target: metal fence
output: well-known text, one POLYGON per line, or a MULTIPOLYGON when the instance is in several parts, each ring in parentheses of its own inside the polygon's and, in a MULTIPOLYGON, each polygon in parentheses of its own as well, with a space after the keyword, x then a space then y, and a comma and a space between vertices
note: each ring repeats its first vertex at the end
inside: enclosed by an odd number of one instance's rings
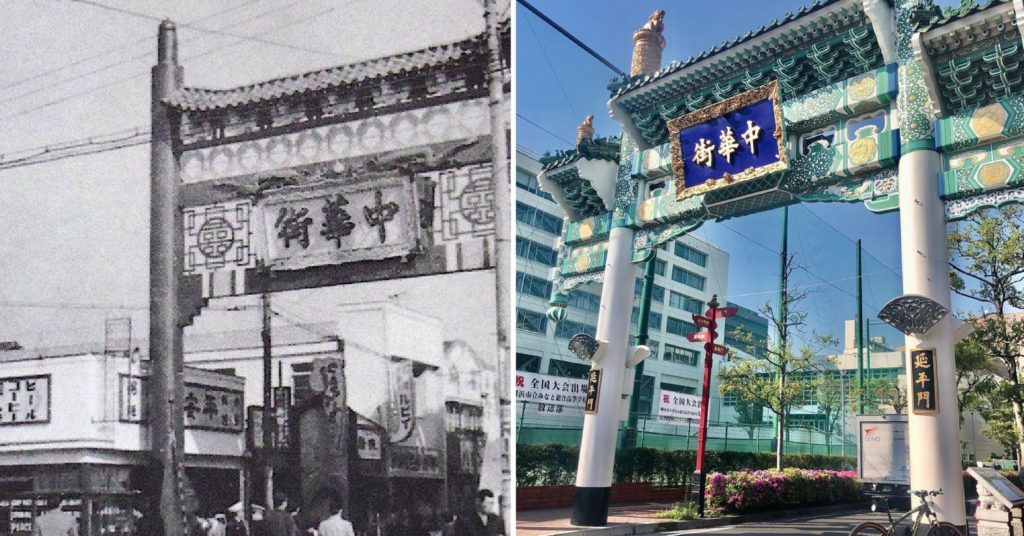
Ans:
MULTIPOLYGON (((583 421, 583 408, 524 401, 518 401, 517 406, 517 444, 555 444, 579 445, 583 421)), ((636 446, 677 450, 696 450, 699 422, 695 419, 682 419, 641 413, 636 426, 636 446)), ((710 450, 740 452, 774 452, 776 447, 776 431, 773 424, 751 425, 709 421, 706 449, 710 450)), ((856 443, 848 440, 844 443, 840 435, 830 435, 816 429, 802 426, 786 427, 784 441, 785 451, 790 454, 855 455, 856 443)), ((625 431, 626 423, 622 422, 619 429, 620 437, 625 431)))

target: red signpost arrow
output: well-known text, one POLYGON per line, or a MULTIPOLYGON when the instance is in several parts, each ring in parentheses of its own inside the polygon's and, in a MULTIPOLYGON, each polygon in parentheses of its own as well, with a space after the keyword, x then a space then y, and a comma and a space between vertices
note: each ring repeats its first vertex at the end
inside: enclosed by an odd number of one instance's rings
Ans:
POLYGON ((710 318, 696 314, 692 314, 692 318, 694 322, 698 327, 714 329, 716 326, 715 324, 710 318))
POLYGON ((710 340, 709 332, 705 331, 693 333, 687 335, 687 339, 692 342, 705 342, 710 340))
POLYGON ((719 355, 727 355, 729 351, 727 347, 722 345, 708 342, 705 346, 706 350, 719 355))
MULTIPOLYGON (((736 314, 738 310, 736 307, 726 307, 722 308, 718 308, 714 314, 717 318, 725 318, 730 317, 736 314)), ((707 316, 712 316, 712 310, 710 309, 704 314, 707 316)))

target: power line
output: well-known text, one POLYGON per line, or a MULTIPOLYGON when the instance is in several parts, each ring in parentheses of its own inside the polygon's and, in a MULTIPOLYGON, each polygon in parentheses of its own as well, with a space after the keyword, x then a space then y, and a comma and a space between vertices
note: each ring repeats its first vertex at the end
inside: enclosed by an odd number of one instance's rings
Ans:
MULTIPOLYGON (((177 24, 178 27, 225 37, 241 38, 246 40, 287 48, 293 50, 337 57, 340 56, 338 54, 281 42, 262 38, 247 36, 226 31, 207 28, 188 23, 177 24)), ((97 1, 91 0, 71 0, 79 3, 122 14, 159 22, 167 20, 161 17, 154 16, 143 13, 107 5, 97 1)))
POLYGON ((542 126, 529 119, 525 117, 521 114, 517 112, 517 117, 537 128, 554 137, 572 146, 576 144, 556 134, 542 126))
POLYGON ((615 66, 568 31, 555 22, 525 0, 516 0, 523 6, 562 34, 593 57, 609 68, 619 76, 626 76, 625 72, 615 66))

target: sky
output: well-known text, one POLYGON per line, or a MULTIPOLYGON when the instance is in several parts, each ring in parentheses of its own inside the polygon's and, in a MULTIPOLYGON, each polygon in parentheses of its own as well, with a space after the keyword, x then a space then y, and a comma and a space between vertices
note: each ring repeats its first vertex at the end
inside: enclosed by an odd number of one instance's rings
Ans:
MULTIPOLYGON (((157 22, 166 16, 177 23, 185 86, 225 88, 460 40, 484 31, 483 10, 479 0, 342 0, 332 1, 252 0, 198 1, 111 0, 56 2, 48 0, 0 0, 0 130, 0 163, 30 149, 117 132, 148 129, 150 70, 155 61, 157 22), (146 16, 132 16, 115 10, 129 10, 146 16)), ((149 148, 141 146, 28 167, 0 170, 0 314, 0 341, 15 340, 27 347, 47 347, 82 342, 103 342, 104 318, 131 316, 136 338, 148 334, 149 148)), ((488 306, 485 299, 470 307, 439 311, 422 296, 439 282, 427 278, 396 283, 389 292, 400 305, 450 316, 453 323, 476 317, 488 306)), ((383 293, 379 286, 357 284, 334 299, 350 303, 383 293)), ((474 276, 459 280, 473 288, 490 288, 493 277, 474 276)), ((303 298, 297 294, 290 309, 301 313, 303 298)), ((319 322, 324 319, 311 310, 303 320, 319 322)))
MULTIPOLYGON (((801 267, 790 286, 810 293, 803 306, 808 312, 807 341, 813 332, 834 335, 842 345, 843 321, 856 316, 856 240, 863 240, 864 315, 870 320, 883 305, 901 293, 899 213, 873 214, 860 204, 806 203, 789 208, 789 249, 801 267)), ((516 61, 516 145, 536 155, 573 146, 577 126, 586 115, 594 114, 595 136, 618 135, 621 127, 608 115, 607 102, 610 96, 606 86, 616 74, 527 10, 517 4, 516 61)), ((717 0, 713 2, 675 2, 640 0, 625 3, 612 0, 530 0, 532 4, 624 72, 629 70, 632 48, 632 33, 657 9, 665 9, 663 66, 674 60, 682 61, 809 4, 802 0, 717 0)), ((775 302, 779 283, 779 255, 782 237, 782 209, 778 209, 717 223, 707 223, 694 233, 730 254, 728 300, 758 310, 767 301, 775 302)), ((888 343, 902 345, 902 335, 873 318, 870 335, 884 335, 888 343)), ((954 296, 953 310, 974 311, 978 306, 954 296)), ((939 1, 946 6, 956 0, 939 1)))

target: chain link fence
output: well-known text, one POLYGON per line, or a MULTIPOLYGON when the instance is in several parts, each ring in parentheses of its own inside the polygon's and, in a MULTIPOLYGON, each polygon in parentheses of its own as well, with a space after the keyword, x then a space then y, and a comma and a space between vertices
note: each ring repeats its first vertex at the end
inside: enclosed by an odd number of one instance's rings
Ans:
MULTIPOLYGON (((517 444, 548 444, 579 445, 583 421, 583 408, 526 401, 517 401, 517 444)), ((696 450, 699 422, 695 419, 684 419, 648 414, 639 414, 635 432, 635 446, 676 450, 696 450)), ((775 452, 776 427, 771 424, 750 425, 709 421, 706 449, 716 451, 749 452, 775 452)), ((804 426, 788 426, 785 431, 784 447, 787 454, 808 454, 850 456, 856 454, 856 442, 847 440, 845 446, 842 437, 804 426)), ((619 429, 620 439, 627 431, 627 422, 622 422, 619 429)))

